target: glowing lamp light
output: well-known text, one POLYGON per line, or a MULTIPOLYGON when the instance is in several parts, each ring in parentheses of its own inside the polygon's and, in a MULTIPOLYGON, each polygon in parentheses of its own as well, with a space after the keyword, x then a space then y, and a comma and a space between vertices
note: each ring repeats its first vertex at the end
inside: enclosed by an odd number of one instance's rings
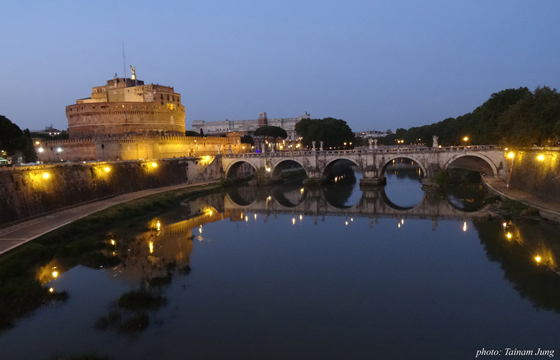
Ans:
POLYGON ((301 194, 305 193, 304 192, 304 188, 301 188, 300 191, 301 194))
POLYGON ((404 224, 404 219, 401 219, 401 224, 404 224))
POLYGON ((104 167, 104 171, 106 172, 110 172, 111 168, 107 166, 108 167, 104 167))
POLYGON ((159 165, 155 162, 152 162, 151 165, 154 169, 155 168, 159 165))
POLYGON ((254 216, 254 220, 257 220, 257 215, 255 212, 254 216))
POLYGON ((541 155, 538 155, 536 159, 539 161, 544 161, 545 157, 543 154, 539 154, 541 155))
POLYGON ((59 147, 58 149, 57 147, 57 152, 59 152, 59 153, 63 151, 63 149, 59 147))
POLYGON ((534 256, 536 257, 534 258, 537 263, 540 263, 542 259, 541 257, 537 255, 538 256, 534 256))
POLYGON ((300 222, 301 221, 302 221, 303 218, 301 214, 299 217, 300 222))
POLYGON ((46 172, 42 174, 42 176, 44 179, 48 179, 50 178, 50 174, 46 172))
POLYGON ((401 225, 402 224, 398 223, 398 228, 402 227, 401 226, 401 225))
POLYGON ((463 231, 466 232, 467 230, 467 224, 468 223, 464 222, 463 227, 463 231))
POLYGON ((39 153, 41 153, 45 150, 41 147, 39 147, 38 150, 39 153))
POLYGON ((515 155, 513 152, 511 152, 507 154, 507 156, 509 159, 513 159, 515 155))
POLYGON ((248 222, 248 216, 245 216, 245 221, 248 222))
POLYGON ((505 229, 507 227, 507 223, 506 222, 502 222, 504 223, 502 224, 505 229))
POLYGON ((157 221, 156 226, 157 227, 157 231, 160 231, 161 226, 160 221, 157 221))
POLYGON ((211 216, 213 215, 213 211, 211 209, 208 214, 211 216))
POLYGON ((463 139, 463 141, 467 142, 469 139, 469 138, 465 136, 463 139))
POLYGON ((35 144, 38 145, 41 143, 38 141, 36 141, 35 144))
POLYGON ((110 244, 114 246, 116 244, 115 240, 111 239, 110 243, 112 243, 110 244))
POLYGON ((270 172, 271 170, 271 168, 267 167, 265 168, 267 172, 270 172))
POLYGON ((508 232, 506 235, 507 238, 510 239, 512 238, 512 236, 511 232, 508 232))
POLYGON ((49 288, 49 292, 52 293, 54 292, 54 288, 50 287, 52 288, 49 288))
POLYGON ((52 274, 53 278, 57 278, 59 274, 58 271, 53 271, 52 274))
POLYGON ((151 240, 149 243, 149 253, 152 254, 154 250, 154 244, 151 240))
POLYGON ((292 218, 292 224, 295 225, 296 221, 296 219, 294 218, 292 218))

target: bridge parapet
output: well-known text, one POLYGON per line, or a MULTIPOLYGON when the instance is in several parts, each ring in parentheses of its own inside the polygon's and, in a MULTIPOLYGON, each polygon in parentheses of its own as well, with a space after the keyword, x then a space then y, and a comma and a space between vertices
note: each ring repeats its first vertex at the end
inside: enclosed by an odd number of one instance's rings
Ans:
POLYGON ((298 151, 284 151, 261 153, 223 154, 223 168, 226 175, 233 164, 241 162, 250 163, 255 169, 262 168, 266 169, 269 177, 273 174, 275 167, 286 161, 293 161, 299 163, 305 171, 309 182, 320 182, 325 179, 333 163, 340 160, 352 161, 363 173, 362 185, 379 185, 384 183, 384 170, 393 160, 404 157, 413 161, 421 167, 424 177, 432 178, 439 169, 447 169, 450 164, 459 158, 467 156, 481 159, 490 165, 494 176, 498 176, 505 167, 505 160, 503 148, 493 145, 473 145, 469 146, 444 147, 433 148, 427 147, 381 147, 371 149, 298 151))
POLYGON ((312 156, 327 155, 346 155, 369 154, 384 154, 407 153, 443 153, 465 151, 504 151, 501 147, 493 145, 476 145, 472 146, 455 146, 435 148, 421 147, 399 147, 385 148, 369 149, 341 150, 293 151, 279 151, 263 153, 251 153, 229 154, 222 155, 228 158, 277 157, 312 156))

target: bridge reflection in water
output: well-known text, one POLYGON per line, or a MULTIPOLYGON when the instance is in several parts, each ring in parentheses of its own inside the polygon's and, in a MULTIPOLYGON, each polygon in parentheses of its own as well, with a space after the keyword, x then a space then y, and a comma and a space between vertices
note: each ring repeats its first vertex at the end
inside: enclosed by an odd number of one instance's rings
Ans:
POLYGON ((224 199, 224 209, 232 212, 264 214, 266 220, 269 216, 279 214, 291 214, 315 217, 315 223, 319 217, 332 216, 359 217, 366 217, 373 220, 380 217, 406 219, 411 218, 430 219, 435 222, 439 219, 461 220, 486 218, 491 214, 484 207, 473 211, 466 211, 461 209, 437 192, 425 192, 420 202, 414 206, 404 207, 395 204, 388 198, 384 187, 361 190, 361 196, 357 203, 351 206, 344 205, 344 198, 340 201, 333 197, 326 187, 320 188, 291 187, 286 191, 287 187, 277 188, 253 188, 243 187, 230 190, 224 199))
POLYGON ((289 215, 292 224, 305 221, 304 217, 313 217, 316 224, 328 217, 344 217, 347 223, 358 217, 369 217, 371 227, 381 218, 396 218, 399 226, 409 218, 432 220, 432 229, 436 230, 438 220, 456 220, 463 231, 467 231, 467 225, 476 231, 489 259, 500 264, 505 276, 522 296, 528 298, 535 307, 560 312, 560 277, 558 273, 558 260, 560 256, 560 246, 555 239, 554 231, 530 222, 486 221, 491 213, 485 208, 469 211, 460 210, 450 199, 435 192, 425 192, 422 201, 414 206, 406 208, 395 206, 387 197, 382 188, 363 191, 360 200, 351 207, 334 203, 325 196, 325 187, 309 189, 285 185, 276 187, 262 188, 240 187, 230 189, 228 193, 209 195, 184 204, 179 221, 175 220, 177 213, 168 219, 162 217, 153 219, 150 223, 150 230, 138 235, 133 243, 128 245, 131 249, 122 260, 125 265, 112 270, 133 279, 163 276, 171 261, 184 272, 190 271, 190 260, 193 250, 193 241, 204 241, 204 225, 225 220, 236 222, 268 221, 269 217, 276 219, 278 215, 289 215))

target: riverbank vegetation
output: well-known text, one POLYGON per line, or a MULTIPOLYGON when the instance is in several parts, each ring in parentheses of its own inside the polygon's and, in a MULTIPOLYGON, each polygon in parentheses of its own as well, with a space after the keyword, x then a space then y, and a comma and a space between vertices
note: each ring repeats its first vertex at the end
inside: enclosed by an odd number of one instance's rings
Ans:
POLYGON ((102 235, 117 224, 121 227, 133 226, 141 218, 154 216, 172 207, 179 205, 182 201, 212 193, 220 188, 220 183, 183 189, 155 195, 116 206, 83 218, 21 246, 5 254, 0 257, 0 329, 11 325, 14 320, 32 311, 43 304, 68 298, 68 294, 52 290, 44 285, 59 274, 77 265, 81 265, 92 268, 99 268, 117 265, 120 261, 118 257, 106 255, 115 250, 115 245, 105 241, 102 235))
POLYGON ((560 93, 555 89, 545 86, 536 88, 532 93, 528 88, 508 89, 492 94, 488 100, 471 112, 455 118, 450 118, 428 125, 406 129, 400 128, 393 134, 378 139, 379 144, 386 145, 395 145, 402 140, 404 144, 419 144, 432 145, 432 136, 436 134, 440 145, 445 146, 480 144, 498 144, 511 147, 518 146, 553 146, 559 143, 560 137, 560 93))

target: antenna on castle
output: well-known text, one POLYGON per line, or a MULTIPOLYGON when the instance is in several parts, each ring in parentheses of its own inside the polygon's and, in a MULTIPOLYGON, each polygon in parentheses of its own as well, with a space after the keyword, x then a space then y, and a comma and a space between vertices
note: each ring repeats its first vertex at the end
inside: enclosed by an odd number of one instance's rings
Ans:
POLYGON ((123 63, 124 77, 126 80, 126 72, 125 57, 125 53, 124 40, 122 41, 123 55, 123 63))

